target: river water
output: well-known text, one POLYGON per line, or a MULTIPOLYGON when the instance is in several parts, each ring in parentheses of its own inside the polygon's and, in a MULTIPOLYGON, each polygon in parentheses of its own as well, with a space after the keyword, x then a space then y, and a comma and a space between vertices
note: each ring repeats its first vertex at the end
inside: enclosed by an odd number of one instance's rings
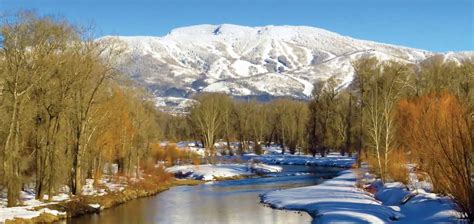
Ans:
POLYGON ((118 224, 123 223, 177 223, 181 224, 202 223, 250 223, 263 224, 268 223, 277 224, 310 223, 312 219, 307 213, 273 209, 260 203, 259 195, 268 191, 312 185, 318 184, 334 175, 342 169, 307 166, 282 165, 283 169, 281 173, 258 177, 201 184, 196 186, 178 186, 152 197, 137 199, 103 211, 98 214, 93 214, 71 219, 65 222, 74 224, 83 223, 118 224))

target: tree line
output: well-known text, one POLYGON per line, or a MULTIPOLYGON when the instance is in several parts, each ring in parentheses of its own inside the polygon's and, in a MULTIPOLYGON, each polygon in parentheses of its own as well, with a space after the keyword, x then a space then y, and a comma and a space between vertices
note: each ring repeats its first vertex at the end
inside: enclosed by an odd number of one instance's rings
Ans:
POLYGON ((189 109, 189 113, 185 118, 188 122, 188 126, 194 135, 189 137, 196 139, 201 140, 208 151, 208 156, 215 156, 216 152, 213 144, 219 139, 223 139, 227 143, 228 149, 227 153, 232 155, 247 152, 252 146, 257 154, 262 154, 261 145, 274 142, 283 146, 283 153, 287 148, 293 155, 297 149, 302 150, 306 144, 305 137, 305 127, 308 115, 308 109, 305 102, 288 99, 280 99, 272 101, 268 103, 260 103, 256 101, 241 101, 233 100, 227 95, 220 93, 203 93, 196 97, 197 103, 193 104, 189 109), (239 143, 236 152, 230 147, 231 143, 236 141, 239 143))
POLYGON ((355 64, 356 72, 355 88, 359 95, 359 105, 361 125, 359 129, 362 148, 372 168, 384 180, 393 180, 408 182, 408 176, 406 167, 408 163, 416 165, 417 173, 422 174, 432 182, 434 191, 446 195, 452 196, 468 219, 474 221, 474 190, 471 177, 473 172, 474 136, 473 128, 474 112, 474 59, 468 59, 461 61, 450 61, 441 56, 435 56, 422 62, 418 65, 406 65, 395 62, 380 62, 375 59, 360 60, 355 64))
POLYGON ((330 151, 336 151, 351 156, 356 153, 359 167, 362 161, 368 162, 372 170, 384 181, 397 181, 408 182, 408 164, 416 164, 417 173, 427 175, 433 184, 434 191, 453 196, 465 213, 472 219, 474 206, 474 191, 471 177, 473 168, 473 155, 474 79, 474 60, 454 61, 445 60, 444 56, 434 56, 418 64, 408 64, 395 61, 380 61, 375 58, 363 58, 352 62, 355 72, 354 81, 348 86, 340 86, 339 82, 332 78, 315 83, 311 99, 307 102, 289 99, 278 99, 265 103, 253 101, 235 100, 221 93, 204 93, 194 98, 196 102, 189 109, 189 114, 172 118, 166 127, 168 138, 183 139, 187 138, 201 140, 206 148, 208 156, 215 156, 216 152, 214 145, 216 141, 238 142, 238 150, 234 152, 229 146, 228 154, 241 154, 248 151, 251 145, 255 153, 260 154, 262 145, 271 143, 281 145, 282 153, 289 152, 325 156, 330 151), (188 131, 172 131, 180 129, 188 131))
POLYGON ((118 43, 105 43, 93 40, 84 28, 76 27, 61 19, 46 16, 42 17, 30 12, 23 12, 3 20, 0 27, 0 157, 0 185, 7 189, 8 206, 18 205, 19 192, 27 184, 34 182, 36 197, 41 200, 46 193, 50 199, 64 185, 68 186, 72 194, 80 195, 85 178, 99 177, 107 164, 116 163, 120 172, 129 175, 134 175, 141 163, 149 158, 151 144, 157 142, 162 135, 160 125, 165 116, 157 110, 152 99, 148 93, 135 85, 114 69, 115 59, 121 48, 118 43))

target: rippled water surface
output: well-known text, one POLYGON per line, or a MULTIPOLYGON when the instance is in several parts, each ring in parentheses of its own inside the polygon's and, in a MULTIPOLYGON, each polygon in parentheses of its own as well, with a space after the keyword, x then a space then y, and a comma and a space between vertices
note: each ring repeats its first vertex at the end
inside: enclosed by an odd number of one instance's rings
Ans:
POLYGON ((334 168, 328 168, 285 165, 282 173, 259 177, 210 183, 194 186, 182 186, 176 187, 152 197, 134 200, 110 209, 105 210, 98 214, 89 215, 67 220, 67 223, 97 223, 106 224, 129 223, 253 223, 261 224, 268 223, 282 224, 301 223, 311 223, 311 217, 306 213, 301 213, 272 209, 260 203, 259 194, 274 190, 319 184, 326 178, 332 177, 342 169, 334 168))

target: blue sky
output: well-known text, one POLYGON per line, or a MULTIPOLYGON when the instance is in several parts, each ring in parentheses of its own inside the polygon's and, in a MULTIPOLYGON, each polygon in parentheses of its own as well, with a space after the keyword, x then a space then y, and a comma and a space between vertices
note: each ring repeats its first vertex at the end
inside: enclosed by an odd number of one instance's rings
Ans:
POLYGON ((252 0, 170 0, 164 1, 138 0, 9 0, 0 0, 0 12, 11 12, 22 9, 33 9, 42 14, 50 14, 63 16, 74 23, 83 25, 94 24, 98 35, 147 35, 160 36, 169 32, 172 28, 198 24, 218 24, 227 23, 252 26, 273 25, 301 25, 314 26, 357 38, 436 51, 457 51, 474 50, 474 1, 470 0, 354 0, 252 0))

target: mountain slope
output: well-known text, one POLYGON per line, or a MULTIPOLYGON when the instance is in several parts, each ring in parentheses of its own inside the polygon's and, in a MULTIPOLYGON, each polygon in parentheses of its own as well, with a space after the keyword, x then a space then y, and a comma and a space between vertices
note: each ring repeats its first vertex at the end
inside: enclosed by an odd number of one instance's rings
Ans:
MULTIPOLYGON (((317 28, 300 26, 279 26, 249 27, 225 24, 223 25, 199 25, 174 29, 164 37, 118 37, 108 36, 100 39, 105 40, 119 39, 126 49, 118 64, 119 69, 128 74, 134 79, 150 88, 157 97, 171 97, 186 98, 198 91, 224 92, 237 96, 257 96, 263 99, 281 96, 288 96, 305 99, 311 96, 312 83, 335 76, 343 86, 352 80, 353 72, 351 61, 361 57, 375 56, 381 60, 394 60, 410 63, 416 63, 434 54, 427 51, 355 39, 317 28)), ((445 55, 456 60, 461 56, 453 53, 445 55)), ((471 51, 464 54, 471 55, 471 51)))

